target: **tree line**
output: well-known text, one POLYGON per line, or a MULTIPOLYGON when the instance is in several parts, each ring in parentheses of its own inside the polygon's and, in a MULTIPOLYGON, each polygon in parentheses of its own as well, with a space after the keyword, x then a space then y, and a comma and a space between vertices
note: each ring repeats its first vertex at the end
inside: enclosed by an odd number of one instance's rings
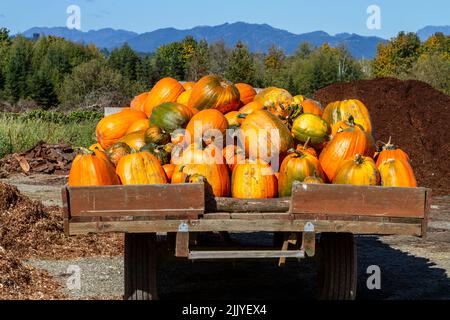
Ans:
POLYGON ((293 55, 286 55, 282 49, 272 46, 267 53, 252 53, 244 43, 239 42, 232 48, 228 48, 224 42, 209 43, 188 37, 180 41, 161 46, 154 54, 143 54, 135 52, 126 44, 110 52, 98 49, 93 45, 77 44, 54 36, 43 36, 36 39, 28 39, 22 36, 10 37, 8 29, 0 28, 0 100, 17 106, 48 108, 58 107, 64 110, 111 106, 126 106, 134 95, 149 90, 159 78, 168 76, 187 81, 195 81, 210 73, 218 74, 234 82, 245 82, 257 87, 277 86, 288 90, 293 94, 312 95, 316 90, 335 82, 390 76, 406 79, 418 79, 428 82, 436 88, 450 94, 450 37, 437 33, 422 43, 415 33, 401 33, 386 43, 378 46, 377 54, 374 60, 359 60, 354 58, 345 47, 332 48, 327 44, 315 48, 308 43, 301 43, 293 55))

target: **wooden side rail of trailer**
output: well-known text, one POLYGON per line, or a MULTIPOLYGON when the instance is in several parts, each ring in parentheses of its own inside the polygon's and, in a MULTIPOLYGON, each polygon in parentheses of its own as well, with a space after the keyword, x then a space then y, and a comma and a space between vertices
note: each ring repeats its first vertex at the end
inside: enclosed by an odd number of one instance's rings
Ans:
POLYGON ((315 257, 316 248, 321 251, 318 272, 319 297, 325 299, 354 299, 356 294, 356 251, 354 235, 406 235, 420 237, 426 236, 428 214, 432 190, 421 188, 393 188, 339 185, 310 185, 295 183, 291 198, 265 199, 248 199, 214 198, 207 195, 203 184, 93 187, 65 187, 62 191, 65 234, 70 235, 116 232, 125 233, 125 299, 156 299, 156 233, 175 234, 173 254, 177 257, 195 260, 204 259, 277 258, 282 265, 287 258, 315 257), (231 233, 274 232, 276 245, 266 250, 234 250, 227 247, 217 251, 191 250, 190 245, 191 235, 201 232, 227 232, 231 233), (296 249, 289 250, 290 245, 296 249))

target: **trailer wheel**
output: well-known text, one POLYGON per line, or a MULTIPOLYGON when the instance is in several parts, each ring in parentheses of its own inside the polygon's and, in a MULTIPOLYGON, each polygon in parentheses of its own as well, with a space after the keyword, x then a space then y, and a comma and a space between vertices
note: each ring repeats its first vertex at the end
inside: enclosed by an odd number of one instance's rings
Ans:
POLYGON ((356 244, 353 234, 345 233, 322 233, 320 239, 318 261, 317 286, 318 290, 318 299, 325 300, 353 300, 356 298, 357 278, 357 263, 356 244))
POLYGON ((157 295, 156 280, 156 265, 157 261, 156 234, 152 233, 146 234, 125 234, 124 274, 125 286, 125 300, 154 300, 158 299, 157 295))

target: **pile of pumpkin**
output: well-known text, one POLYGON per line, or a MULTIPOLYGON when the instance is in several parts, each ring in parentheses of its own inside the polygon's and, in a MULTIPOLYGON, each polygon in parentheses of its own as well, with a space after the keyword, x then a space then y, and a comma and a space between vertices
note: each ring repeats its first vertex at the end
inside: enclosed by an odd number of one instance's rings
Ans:
POLYGON ((390 143, 376 146, 372 133, 373 128, 368 110, 360 100, 339 101, 329 104, 324 110, 319 102, 300 96, 293 96, 284 89, 271 87, 258 92, 248 84, 234 84, 215 75, 209 75, 194 83, 181 83, 171 78, 161 79, 151 90, 136 97, 128 108, 102 119, 95 130, 98 143, 85 150, 74 160, 69 177, 69 186, 81 186, 194 183, 203 182, 215 197, 259 198, 290 197, 293 182, 343 184, 404 187, 416 187, 416 182, 408 155, 390 143), (238 130, 240 139, 219 139, 215 136, 208 136, 208 131, 212 129, 226 137, 230 128, 238 130), (268 163, 275 141, 278 149, 279 170, 268 163), (192 141, 198 122, 202 124, 202 140, 192 141), (277 138, 268 134, 260 136, 259 131, 270 132, 278 131, 277 138), (230 141, 227 146, 222 141, 230 141))

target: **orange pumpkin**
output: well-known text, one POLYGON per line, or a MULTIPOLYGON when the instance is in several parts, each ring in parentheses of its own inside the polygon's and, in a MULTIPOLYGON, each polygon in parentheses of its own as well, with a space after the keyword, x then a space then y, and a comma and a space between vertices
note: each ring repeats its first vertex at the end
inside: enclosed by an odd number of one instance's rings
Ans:
POLYGON ((278 191, 280 197, 287 197, 291 196, 292 192, 292 188, 294 181, 303 182, 306 177, 313 176, 318 176, 325 180, 325 177, 320 165, 319 160, 315 157, 309 154, 296 151, 292 151, 284 160, 282 164, 280 169, 280 173, 278 183, 278 191))
POLYGON ((187 181, 189 177, 189 175, 183 172, 184 166, 178 166, 180 167, 175 166, 171 181, 171 184, 178 184, 187 183, 187 181))
POLYGON ((239 127, 243 120, 244 119, 240 118, 240 112, 238 111, 233 111, 226 114, 225 113, 225 117, 227 120, 230 128, 231 127, 239 127))
POLYGON ((303 145, 299 144, 296 149, 296 150, 302 153, 310 154, 311 155, 317 158, 318 158, 317 152, 314 148, 310 147, 309 146, 310 140, 309 140, 304 144, 303 145))
POLYGON ((135 110, 144 112, 145 110, 144 105, 145 107, 145 102, 148 96, 149 92, 145 92, 137 96, 131 101, 130 108, 135 110))
POLYGON ((173 176, 174 172, 176 166, 173 164, 167 164, 162 166, 165 172, 166 176, 168 180, 168 181, 172 181, 171 180, 173 176))
POLYGON ((299 103, 302 108, 304 113, 309 113, 317 115, 321 117, 322 117, 323 113, 323 109, 321 104, 318 101, 310 99, 306 99, 299 103))
POLYGON ((378 169, 382 163, 390 159, 402 160, 403 161, 407 163, 410 163, 410 159, 408 155, 402 150, 398 148, 390 142, 393 140, 390 138, 388 143, 382 146, 382 151, 377 154, 377 160, 376 164, 378 169))
POLYGON ((68 185, 73 187, 82 186, 96 186, 119 185, 120 183, 118 176, 116 175, 114 167, 103 152, 99 150, 93 151, 82 149, 82 154, 77 155, 73 161, 69 175, 68 185))
POLYGON ((227 164, 232 172, 237 165, 245 162, 245 151, 234 145, 229 145, 224 148, 222 153, 225 160, 227 164))
POLYGON ((224 114, 238 109, 240 102, 240 95, 238 89, 230 82, 221 78, 220 76, 210 75, 204 77, 197 82, 193 88, 189 101, 188 106, 193 107, 199 110, 210 109, 216 109, 224 114))
POLYGON ((194 87, 195 83, 196 82, 194 82, 188 81, 190 82, 186 82, 182 83, 183 86, 186 91, 190 90, 194 87))
POLYGON ((185 90, 183 86, 175 79, 168 77, 160 80, 155 85, 149 93, 144 103, 144 110, 148 117, 152 114, 152 110, 157 106, 167 102, 176 102, 178 98, 185 90))
POLYGON ((171 140, 171 135, 167 133, 166 134, 163 130, 156 126, 152 125, 150 125, 148 129, 145 132, 145 143, 148 144, 152 143, 155 144, 160 145, 164 145, 170 142, 171 140))
POLYGON ((108 158, 116 167, 122 157, 131 153, 132 151, 131 147, 126 144, 126 143, 122 142, 118 142, 113 145, 107 149, 105 153, 108 157, 108 158))
POLYGON ((183 105, 187 106, 192 92, 192 90, 191 89, 182 93, 178 98, 176 102, 183 105))
POLYGON ((375 145, 373 137, 359 126, 356 125, 344 130, 336 135, 331 141, 327 143, 325 147, 322 151, 319 158, 322 167, 330 181, 332 181, 337 171, 344 161, 355 158, 353 157, 358 154, 371 157, 374 155, 375 145))
POLYGON ((135 150, 139 150, 144 146, 146 145, 146 131, 142 130, 143 131, 139 131, 128 134, 118 141, 121 142, 125 143, 133 149, 135 150))
POLYGON ((138 185, 161 184, 166 184, 167 180, 165 172, 158 159, 153 155, 145 151, 143 152, 136 152, 122 157, 117 165, 116 172, 124 185, 138 185))
POLYGON ((224 134, 228 127, 228 122, 226 118, 222 113, 217 110, 213 109, 207 109, 200 112, 192 117, 186 128, 186 133, 189 133, 189 137, 191 142, 200 143, 203 141, 206 145, 212 144, 217 138, 223 141, 224 134))
POLYGON ((284 121, 289 117, 290 113, 290 107, 293 102, 293 98, 291 94, 287 90, 273 87, 270 87, 263 90, 255 96, 254 100, 262 105, 270 112, 284 121))
POLYGON ((333 180, 333 184, 340 184, 363 185, 376 186, 380 184, 380 175, 378 171, 372 158, 368 157, 364 157, 359 154, 357 154, 354 159, 350 159, 343 162, 336 174, 333 180))
POLYGON ((381 185, 387 187, 417 187, 417 182, 412 168, 409 162, 405 161, 401 159, 389 159, 382 162, 378 168, 380 173, 381 179, 381 185))
POLYGON ((147 130, 150 126, 150 123, 148 119, 141 119, 139 120, 138 120, 131 125, 127 131, 126 135, 127 134, 133 133, 139 131, 143 131, 147 130))
POLYGON ((238 83, 235 85, 239 92, 240 93, 240 97, 241 105, 244 106, 252 102, 257 94, 256 90, 250 85, 248 84, 242 83, 238 83))
POLYGON ((105 150, 112 145, 117 142, 124 137, 130 127, 137 121, 143 119, 147 119, 146 114, 140 111, 129 109, 125 109, 117 114, 113 114, 102 119, 98 124, 96 128, 96 134, 97 140, 100 144, 105 150))
POLYGON ((294 147, 294 141, 288 128, 283 124, 279 118, 265 110, 259 110, 247 115, 241 126, 241 133, 244 140, 246 153, 250 158, 257 159, 261 159, 267 162, 270 162, 271 158, 276 155, 281 156, 285 155, 287 151, 294 147))
POLYGON ((259 102, 253 101, 243 107, 239 110, 239 113, 245 115, 251 114, 253 112, 258 110, 262 110, 266 107, 260 103, 259 102))
POLYGON ((325 109, 323 115, 323 119, 329 123, 331 127, 337 123, 341 121, 345 121, 351 116, 353 116, 354 122, 362 126, 364 130, 371 134, 373 133, 373 128, 370 116, 367 108, 360 100, 354 99, 350 99, 352 100, 337 101, 329 104, 325 109))
POLYGON ((203 150, 201 146, 192 143, 183 153, 179 161, 180 164, 175 168, 176 177, 175 181, 177 182, 180 176, 183 177, 180 171, 188 176, 196 174, 203 176, 206 180, 208 186, 216 197, 228 197, 230 193, 230 179, 227 165, 225 164, 225 160, 223 159, 221 151, 215 152, 211 152, 214 148, 213 145, 203 150))
POLYGON ((277 186, 277 179, 270 165, 261 160, 248 160, 243 164, 238 164, 234 169, 232 175, 232 198, 251 199, 274 198, 278 195, 277 186))
POLYGON ((331 136, 333 137, 338 133, 346 129, 351 128, 355 126, 359 126, 363 131, 365 129, 361 126, 357 124, 355 124, 353 116, 349 115, 351 116, 346 120, 340 121, 336 123, 332 126, 331 132, 331 136))

